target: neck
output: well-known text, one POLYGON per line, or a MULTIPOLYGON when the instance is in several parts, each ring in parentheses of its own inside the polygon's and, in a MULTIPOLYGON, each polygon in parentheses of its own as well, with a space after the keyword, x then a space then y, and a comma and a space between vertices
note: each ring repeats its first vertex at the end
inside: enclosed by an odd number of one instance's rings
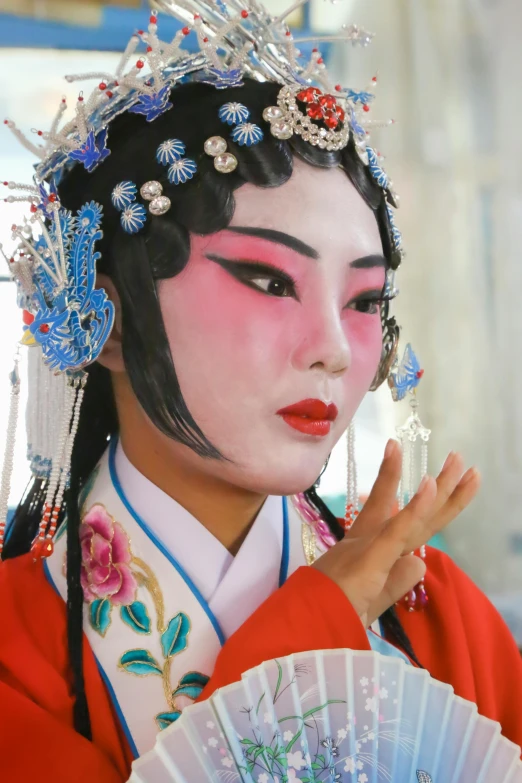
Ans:
MULTIPOLYGON (((218 540, 235 556, 241 546, 266 499, 266 495, 262 495, 231 484, 199 469, 172 449, 172 442, 154 428, 142 415, 120 416, 120 439, 125 455, 140 473, 180 504, 190 513, 218 540)), ((180 446, 179 451, 183 452, 187 447, 180 446)))

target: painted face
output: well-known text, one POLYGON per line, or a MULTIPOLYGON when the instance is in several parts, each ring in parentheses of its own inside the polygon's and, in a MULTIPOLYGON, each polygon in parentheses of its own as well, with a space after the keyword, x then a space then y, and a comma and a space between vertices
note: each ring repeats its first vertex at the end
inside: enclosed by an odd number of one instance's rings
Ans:
POLYGON ((382 340, 378 302, 386 279, 382 246, 375 217, 341 169, 317 169, 297 161, 291 179, 280 188, 266 190, 247 184, 236 192, 236 209, 230 228, 206 237, 193 236, 189 262, 180 276, 160 282, 159 296, 176 372, 189 410, 203 432, 228 460, 203 459, 174 441, 168 446, 203 470, 244 488, 271 494, 291 494, 308 488, 316 479, 333 446, 343 434, 372 381, 379 363, 382 340))

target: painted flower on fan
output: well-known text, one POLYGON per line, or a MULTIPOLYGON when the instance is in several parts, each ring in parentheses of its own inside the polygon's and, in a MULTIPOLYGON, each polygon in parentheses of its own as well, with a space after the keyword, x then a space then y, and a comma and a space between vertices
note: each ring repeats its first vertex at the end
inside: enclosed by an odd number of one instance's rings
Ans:
POLYGON ((85 599, 89 604, 98 599, 107 599, 112 605, 127 606, 134 602, 138 585, 130 567, 132 558, 129 539, 126 533, 101 504, 95 504, 84 517, 80 527, 80 538, 82 562, 81 569, 81 582, 85 599))
POLYGON ((293 752, 288 752, 287 757, 288 767, 293 768, 299 770, 306 767, 307 763, 303 755, 302 751, 297 751, 293 752))
POLYGON ((87 138, 78 149, 69 152, 69 159, 76 161, 81 162, 89 173, 93 171, 98 165, 110 155, 110 151, 106 146, 108 130, 105 128, 97 134, 92 129, 88 134, 87 138))
POLYGON ((139 96, 137 103, 130 107, 129 112, 144 115, 147 121, 151 122, 171 108, 173 104, 169 101, 171 86, 167 83, 159 92, 151 94, 143 94, 139 96))
POLYGON ((328 94, 323 94, 319 88, 314 87, 310 87, 297 93, 297 100, 307 105, 306 112, 309 117, 314 120, 321 121, 331 130, 335 130, 345 121, 345 110, 338 104, 335 96, 328 94))
POLYGON ((156 158, 160 165, 169 165, 179 160, 185 154, 186 148, 185 144, 180 139, 168 139, 158 146, 156 158))
POLYGON ((170 182, 175 185, 183 184, 192 179, 197 171, 197 165, 195 161, 189 158, 183 158, 175 162, 169 167, 168 176, 170 182))
POLYGON ((241 146, 252 146, 261 142, 264 137, 263 131, 261 129, 258 125, 251 123, 243 123, 236 126, 232 132, 231 137, 234 142, 241 146))

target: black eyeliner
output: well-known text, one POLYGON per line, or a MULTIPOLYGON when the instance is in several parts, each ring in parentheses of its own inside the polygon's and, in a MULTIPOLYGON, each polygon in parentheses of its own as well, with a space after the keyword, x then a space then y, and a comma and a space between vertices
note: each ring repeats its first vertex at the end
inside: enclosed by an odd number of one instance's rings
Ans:
POLYGON ((296 291, 296 281, 289 275, 278 267, 266 263, 234 260, 228 259, 215 254, 206 254, 205 257, 219 265, 241 282, 255 290, 260 291, 259 287, 252 283, 250 283, 248 278, 259 276, 267 278, 276 278, 293 289, 295 298, 299 301, 296 291))

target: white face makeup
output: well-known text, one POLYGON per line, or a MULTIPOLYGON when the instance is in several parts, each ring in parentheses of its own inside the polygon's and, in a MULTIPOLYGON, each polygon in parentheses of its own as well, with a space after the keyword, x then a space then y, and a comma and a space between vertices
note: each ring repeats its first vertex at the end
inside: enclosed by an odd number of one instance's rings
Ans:
POLYGON ((180 276, 160 282, 159 298, 175 367, 185 401, 198 426, 227 460, 203 459, 171 439, 168 449, 200 470, 247 489, 270 494, 290 494, 307 489, 317 478, 330 452, 347 427, 376 373, 381 353, 382 337, 378 302, 385 282, 385 266, 376 218, 341 169, 317 169, 297 160, 292 178, 280 188, 264 189, 246 184, 236 192, 236 209, 230 228, 206 237, 192 236, 190 260, 180 276))

